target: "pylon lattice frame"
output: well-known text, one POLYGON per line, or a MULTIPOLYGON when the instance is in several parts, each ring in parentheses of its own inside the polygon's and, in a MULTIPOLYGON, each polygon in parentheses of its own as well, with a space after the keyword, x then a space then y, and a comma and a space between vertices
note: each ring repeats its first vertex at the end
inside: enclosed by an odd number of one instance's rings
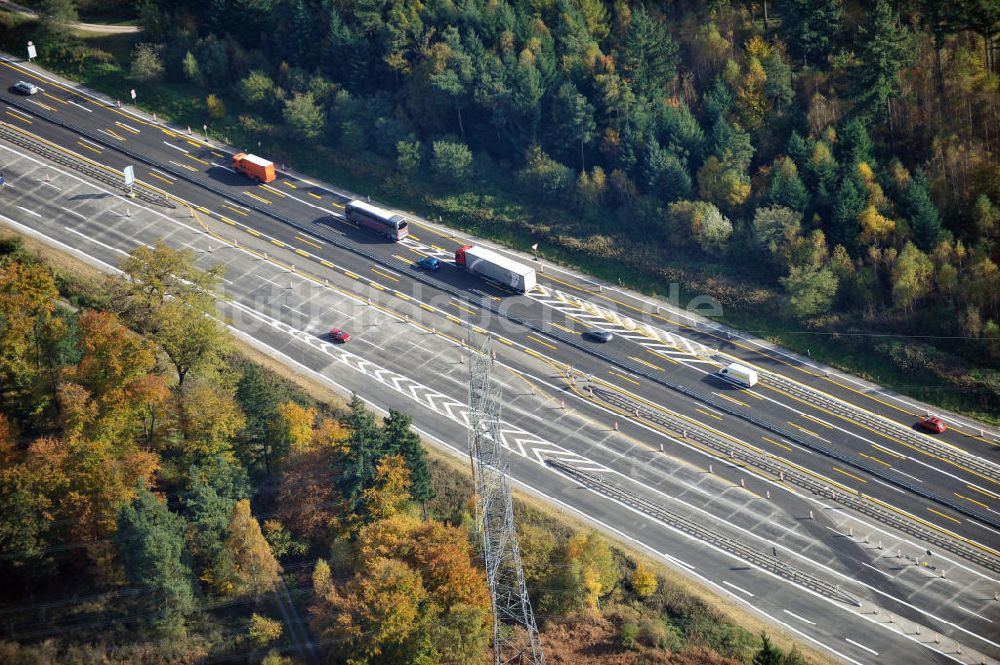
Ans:
POLYGON ((491 339, 488 335, 483 345, 471 355, 469 395, 470 415, 469 447, 476 491, 476 523, 480 533, 494 617, 494 665, 510 663, 544 665, 544 657, 525 582, 513 516, 512 499, 508 480, 509 464, 504 455, 499 430, 501 403, 501 388, 491 377, 494 364, 491 339), (523 633, 514 629, 515 625, 523 627, 523 633))

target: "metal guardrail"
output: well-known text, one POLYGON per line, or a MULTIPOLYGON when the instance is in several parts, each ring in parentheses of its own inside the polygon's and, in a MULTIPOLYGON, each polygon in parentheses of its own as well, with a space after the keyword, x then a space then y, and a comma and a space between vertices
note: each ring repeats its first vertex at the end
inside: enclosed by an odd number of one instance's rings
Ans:
POLYGON ((683 438, 708 447, 725 457, 765 472, 801 487, 815 495, 834 500, 840 504, 954 554, 994 572, 1000 573, 1000 557, 992 556, 983 550, 924 526, 918 522, 886 508, 864 495, 840 491, 812 476, 780 462, 770 454, 758 453, 678 417, 648 407, 617 392, 600 388, 593 388, 593 395, 613 406, 618 407, 676 433, 683 438))
POLYGON ((580 470, 559 461, 548 459, 546 463, 593 490, 627 505, 691 536, 697 540, 711 544, 759 568, 770 572, 829 598, 860 607, 861 602, 838 586, 796 568, 772 555, 766 554, 742 541, 728 536, 627 490, 597 474, 580 470))
POLYGON ((911 431, 907 428, 879 415, 856 407, 818 391, 771 372, 763 371, 758 373, 761 380, 788 393, 819 405, 832 413, 850 418, 881 433, 887 434, 902 440, 906 443, 953 463, 963 465, 992 480, 1000 482, 1000 466, 989 461, 938 442, 930 438, 911 431))
MULTIPOLYGON (((785 437, 815 451, 832 457, 844 464, 861 470, 892 484, 929 499, 995 527, 1000 528, 1000 521, 987 514, 889 475, 871 465, 854 460, 828 448, 818 441, 785 427, 746 413, 715 397, 703 394, 654 374, 649 369, 636 362, 614 357, 581 343, 577 337, 501 311, 485 296, 476 298, 425 272, 411 270, 412 264, 397 259, 378 256, 341 236, 323 232, 318 225, 307 226, 256 203, 241 200, 240 205, 306 233, 323 239, 332 245, 363 257, 377 264, 409 274, 410 278, 447 293, 527 328, 550 336, 568 345, 646 379, 785 437)), ((228 200, 233 198, 230 193, 215 185, 195 178, 190 173, 147 157, 122 146, 112 144, 102 137, 70 123, 47 116, 41 116, 52 123, 84 136, 91 140, 216 194, 228 200)), ((23 104, 11 100, 11 104, 34 116, 40 116, 37 111, 25 108, 23 104)))
MULTIPOLYGON (((47 159, 66 166, 89 176, 126 194, 123 177, 120 173, 117 178, 112 172, 88 163, 85 159, 75 157, 70 154, 55 149, 38 140, 24 134, 13 126, 5 122, 0 121, 0 138, 33 152, 47 159)), ((136 181, 132 190, 137 197, 151 204, 171 208, 175 207, 163 193, 149 187, 140 181, 136 181)))

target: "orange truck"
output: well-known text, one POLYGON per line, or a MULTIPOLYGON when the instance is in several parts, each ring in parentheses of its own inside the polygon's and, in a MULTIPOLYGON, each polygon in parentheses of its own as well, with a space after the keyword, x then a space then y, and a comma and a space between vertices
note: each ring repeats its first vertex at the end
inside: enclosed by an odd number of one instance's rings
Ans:
POLYGON ((261 183, 267 183, 275 180, 276 176, 273 162, 264 159, 254 155, 246 153, 236 153, 232 159, 232 168, 236 171, 242 173, 251 179, 261 183))

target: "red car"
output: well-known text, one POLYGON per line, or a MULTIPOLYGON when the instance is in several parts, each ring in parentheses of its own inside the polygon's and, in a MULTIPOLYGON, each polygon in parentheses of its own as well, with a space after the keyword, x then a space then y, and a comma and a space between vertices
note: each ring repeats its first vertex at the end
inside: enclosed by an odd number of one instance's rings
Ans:
POLYGON ((332 340, 338 343, 346 343, 351 339, 351 335, 345 331, 335 328, 330 330, 330 336, 332 340))
POLYGON ((922 428, 933 433, 942 433, 946 431, 947 427, 943 421, 940 418, 932 416, 921 419, 918 424, 922 428))

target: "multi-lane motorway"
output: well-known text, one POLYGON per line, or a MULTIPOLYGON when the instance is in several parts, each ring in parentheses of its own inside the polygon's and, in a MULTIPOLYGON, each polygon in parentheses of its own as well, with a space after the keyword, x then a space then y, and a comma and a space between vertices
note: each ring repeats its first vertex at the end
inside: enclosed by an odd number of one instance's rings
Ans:
POLYGON ((354 196, 284 170, 273 184, 255 186, 227 168, 232 150, 109 103, 10 61, 0 65, 0 101, 4 107, 0 156, 10 185, 0 197, 0 209, 9 222, 21 224, 112 266, 121 252, 161 237, 203 251, 203 261, 228 264, 226 315, 239 335, 382 405, 416 411, 416 420, 431 438, 462 448, 463 340, 489 331, 506 374, 505 437, 514 457, 513 477, 528 487, 631 539, 839 657, 858 662, 886 662, 873 654, 888 649, 928 661, 957 661, 996 654, 997 590, 1000 484, 995 433, 967 421, 949 418, 952 429, 934 438, 912 429, 925 408, 708 322, 668 303, 657 303, 538 261, 540 288, 521 297, 505 294, 450 265, 455 247, 473 242, 435 224, 413 219, 410 240, 391 244, 345 223, 342 206, 354 196), (602 494, 582 490, 580 480, 539 462, 549 459, 632 484, 632 491, 700 520, 773 556, 845 590, 861 605, 818 596, 793 582, 774 586, 774 570, 754 566, 735 574, 731 552, 725 555, 671 529, 602 494), (164 193, 173 208, 84 193, 72 165, 91 168, 135 166, 137 179, 164 193), (760 368, 764 379, 753 390, 733 390, 711 375, 733 358, 760 368), (334 349, 320 337, 332 325, 356 333, 348 349, 334 349), (579 333, 595 327, 613 330, 617 338, 605 346, 583 342, 579 333), (30 98, 12 94, 7 87, 20 78, 37 82, 45 91, 30 98), (413 262, 426 254, 444 258, 442 270, 429 275, 414 270, 413 262), (820 500, 806 490, 807 479, 832 493, 820 500), (866 504, 857 513, 843 499, 848 495, 866 504), (928 631, 957 646, 943 648, 928 631), (48 168, 44 156, 66 163, 48 168))

